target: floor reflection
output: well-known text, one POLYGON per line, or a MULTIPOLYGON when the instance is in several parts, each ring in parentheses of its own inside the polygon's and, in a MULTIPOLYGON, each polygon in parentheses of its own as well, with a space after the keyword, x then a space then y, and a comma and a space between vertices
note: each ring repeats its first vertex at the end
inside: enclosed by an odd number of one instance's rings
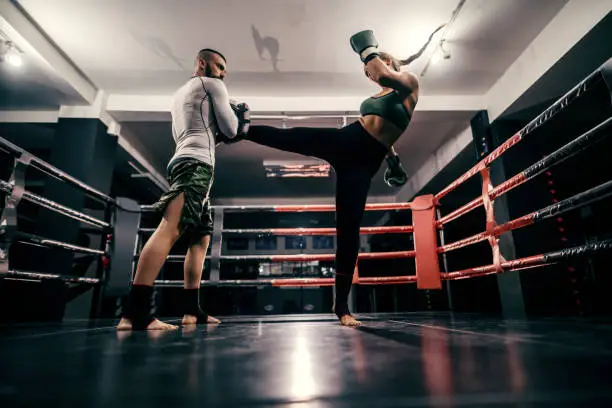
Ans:
POLYGON ((453 369, 451 360, 449 338, 448 333, 428 327, 424 327, 421 331, 421 356, 422 368, 426 386, 430 396, 434 397, 445 402, 442 406, 451 406, 451 400, 450 398, 453 393, 453 369))
POLYGON ((234 321, 228 319, 220 325, 184 328, 173 332, 118 332, 112 328, 75 331, 44 327, 1 339, 0 406, 30 405, 52 400, 55 405, 72 406, 118 407, 140 405, 173 405, 180 397, 181 407, 285 406, 311 404, 358 407, 401 406, 491 406, 502 403, 529 407, 542 402, 558 406, 601 406, 590 402, 612 402, 608 380, 612 367, 612 331, 601 326, 576 324, 569 330, 567 323, 516 325, 493 319, 452 319, 414 314, 399 318, 387 319, 380 317, 364 319, 364 327, 353 329, 342 327, 334 319, 309 321, 296 317, 234 321), (31 392, 42 385, 49 388, 44 392, 31 392))
POLYGON ((294 349, 291 355, 291 361, 292 371, 291 376, 292 380, 291 391, 294 397, 300 400, 309 399, 315 395, 316 388, 312 370, 312 360, 310 352, 310 346, 309 341, 314 340, 307 337, 306 333, 299 327, 297 327, 294 349))

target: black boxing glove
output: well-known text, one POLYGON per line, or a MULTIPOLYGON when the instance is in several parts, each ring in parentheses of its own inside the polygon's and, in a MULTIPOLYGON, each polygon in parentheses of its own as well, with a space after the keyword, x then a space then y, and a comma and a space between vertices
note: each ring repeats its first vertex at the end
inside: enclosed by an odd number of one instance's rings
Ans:
POLYGON ((232 144, 241 141, 247 135, 250 124, 250 109, 246 103, 240 103, 235 100, 230 99, 230 105, 232 109, 238 120, 238 126, 237 133, 235 137, 231 138, 225 135, 220 132, 216 135, 216 143, 232 144))
POLYGON ((250 123, 250 110, 249 106, 245 103, 237 103, 234 101, 230 101, 230 104, 233 110, 237 117, 239 122, 238 127, 237 136, 243 136, 247 134, 249 129, 250 123))
POLYGON ((221 143, 227 144, 231 144, 236 142, 240 140, 238 137, 232 138, 227 137, 227 136, 220 132, 218 132, 215 137, 216 146, 217 145, 221 143))
POLYGON ((391 187, 399 187, 404 185, 408 181, 407 175, 401 163, 400 159, 398 155, 393 155, 391 156, 387 156, 386 160, 388 167, 384 174, 384 180, 387 185, 391 187))
POLYGON ((350 43, 352 48, 360 57, 362 62, 365 64, 375 57, 379 56, 378 43, 376 39, 372 30, 364 30, 353 35, 350 39, 350 43))

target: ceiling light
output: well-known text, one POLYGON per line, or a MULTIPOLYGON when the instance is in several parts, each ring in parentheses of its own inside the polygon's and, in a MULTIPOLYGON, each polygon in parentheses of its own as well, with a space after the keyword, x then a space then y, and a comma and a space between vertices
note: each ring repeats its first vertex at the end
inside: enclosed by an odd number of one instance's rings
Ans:
POLYGON ((431 63, 434 64, 435 64, 441 60, 441 56, 440 52, 436 51, 432 56, 431 59, 431 63))
POLYGON ((10 54, 6 56, 6 61, 10 64, 16 67, 18 67, 22 66, 23 62, 21 56, 15 53, 10 53, 10 54))
POLYGON ((0 30, 0 62, 6 62, 13 66, 18 67, 23 66, 23 60, 21 54, 24 52, 5 36, 5 34, 0 30))

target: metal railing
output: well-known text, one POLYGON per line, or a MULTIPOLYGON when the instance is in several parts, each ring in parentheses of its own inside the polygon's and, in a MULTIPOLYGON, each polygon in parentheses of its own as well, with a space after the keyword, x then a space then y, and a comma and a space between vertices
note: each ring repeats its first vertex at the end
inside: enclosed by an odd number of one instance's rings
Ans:
MULTIPOLYGON (((0 216, 0 278, 14 280, 32 281, 59 280, 67 283, 93 285, 96 291, 94 298, 100 301, 102 286, 105 277, 108 253, 108 239, 103 232, 109 232, 112 227, 112 216, 111 211, 116 204, 114 199, 8 141, 0 137, 0 150, 12 157, 13 165, 8 180, 0 180, 0 189, 4 194, 4 204, 0 216), (101 232, 99 249, 93 249, 21 231, 18 224, 18 208, 22 200, 92 227, 101 232), (9 256, 13 243, 23 243, 51 249, 81 253, 98 257, 95 273, 95 277, 73 276, 68 274, 20 270, 11 266, 9 256), (104 220, 86 214, 44 197, 26 189, 26 172, 32 168, 41 173, 81 191, 101 204, 105 215, 104 220)), ((99 304, 93 308, 94 314, 99 308, 99 304)))

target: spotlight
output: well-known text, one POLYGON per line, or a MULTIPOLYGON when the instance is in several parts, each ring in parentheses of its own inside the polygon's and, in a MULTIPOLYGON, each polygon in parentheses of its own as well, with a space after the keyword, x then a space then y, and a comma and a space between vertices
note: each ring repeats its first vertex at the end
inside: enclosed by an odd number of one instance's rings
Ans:
POLYGON ((16 67, 20 67, 23 63, 21 56, 15 53, 9 53, 11 54, 7 55, 6 60, 8 63, 16 67))
POLYGON ((13 66, 18 67, 23 66, 23 60, 21 55, 22 51, 12 41, 1 38, 6 36, 0 31, 0 62, 6 62, 13 66))
POLYGON ((435 64, 441 60, 441 56, 440 52, 436 51, 432 56, 431 59, 431 63, 434 64, 435 64))

